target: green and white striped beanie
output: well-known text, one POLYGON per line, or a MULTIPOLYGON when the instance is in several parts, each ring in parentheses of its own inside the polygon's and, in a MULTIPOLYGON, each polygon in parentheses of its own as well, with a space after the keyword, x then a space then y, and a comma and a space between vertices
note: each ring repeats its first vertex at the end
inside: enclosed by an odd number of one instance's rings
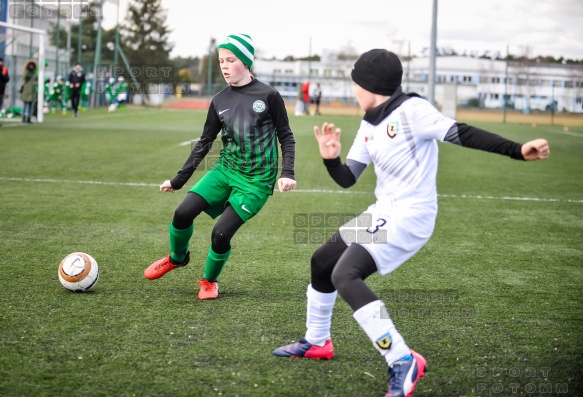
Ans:
POLYGON ((222 43, 218 45, 217 50, 221 48, 225 48, 233 52, 237 58, 241 60, 247 67, 251 68, 254 58, 254 49, 253 42, 250 36, 245 34, 234 34, 226 37, 222 43))

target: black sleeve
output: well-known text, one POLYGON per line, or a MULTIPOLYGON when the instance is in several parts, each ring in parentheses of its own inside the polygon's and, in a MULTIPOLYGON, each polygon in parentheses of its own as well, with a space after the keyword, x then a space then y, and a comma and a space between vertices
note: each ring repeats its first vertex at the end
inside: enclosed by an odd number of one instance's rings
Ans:
POLYGON ((210 150, 218 134, 222 128, 222 124, 215 110, 213 103, 211 101, 202 135, 198 142, 192 150, 187 160, 174 178, 170 182, 173 188, 177 190, 181 189, 190 178, 210 150))
POLYGON ((444 141, 454 143, 465 147, 489 152, 507 156, 519 160, 525 160, 521 152, 522 145, 518 143, 511 141, 496 134, 462 123, 455 123, 450 129, 446 135, 444 141))
POLYGON ((282 158, 282 168, 280 177, 290 178, 295 180, 294 164, 295 162, 295 139, 290 127, 285 104, 282 97, 277 93, 273 98, 271 105, 273 109, 272 113, 279 143, 281 148, 282 158))
POLYGON ((346 188, 353 186, 356 182, 357 178, 346 164, 341 163, 340 157, 333 159, 324 159, 324 164, 326 167, 328 172, 334 181, 340 186, 346 188))

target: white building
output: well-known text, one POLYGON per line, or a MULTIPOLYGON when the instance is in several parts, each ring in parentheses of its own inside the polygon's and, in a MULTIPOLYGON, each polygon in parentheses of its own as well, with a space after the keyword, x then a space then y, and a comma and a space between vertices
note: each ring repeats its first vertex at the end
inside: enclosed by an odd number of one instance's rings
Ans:
MULTIPOLYGON (((541 111, 550 110, 554 103, 555 110, 579 113, 583 113, 583 65, 553 64, 542 64, 533 62, 495 60, 462 56, 437 56, 436 61, 435 89, 434 91, 436 106, 441 107, 453 100, 457 106, 478 105, 485 108, 500 109, 504 107, 505 99, 508 108, 517 109, 526 113, 534 110, 541 111)), ((259 80, 266 82, 278 89, 287 100, 296 100, 299 88, 305 80, 310 80, 312 88, 317 82, 321 85, 324 103, 337 102, 345 104, 355 103, 350 75, 356 56, 324 54, 321 61, 294 61, 290 62, 256 59, 253 66, 253 72, 259 80)), ((417 57, 403 63, 403 89, 407 92, 416 92, 424 97, 428 94, 429 57, 417 57)))

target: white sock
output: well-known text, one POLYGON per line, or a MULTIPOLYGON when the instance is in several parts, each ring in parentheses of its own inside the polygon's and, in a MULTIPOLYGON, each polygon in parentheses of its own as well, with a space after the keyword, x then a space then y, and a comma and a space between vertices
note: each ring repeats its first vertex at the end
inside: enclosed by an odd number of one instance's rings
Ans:
POLYGON ((305 338, 311 345, 324 346, 325 342, 331 337, 330 331, 332 314, 333 308, 338 294, 337 291, 330 293, 322 293, 315 290, 310 283, 307 289, 307 311, 306 324, 307 330, 305 338))
POLYGON ((372 341, 373 345, 385 358, 389 366, 391 366, 402 357, 410 354, 410 350, 400 333, 396 329, 394 324, 390 318, 383 302, 378 300, 366 305, 355 312, 353 316, 372 341))

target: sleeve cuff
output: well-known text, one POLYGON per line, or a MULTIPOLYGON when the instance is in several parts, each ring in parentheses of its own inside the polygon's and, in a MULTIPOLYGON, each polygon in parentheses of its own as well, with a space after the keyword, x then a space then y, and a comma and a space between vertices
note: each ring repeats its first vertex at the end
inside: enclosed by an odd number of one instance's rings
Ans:
POLYGON ((323 159, 324 163, 324 165, 328 168, 332 168, 341 165, 341 162, 340 157, 337 157, 333 159, 323 159))

